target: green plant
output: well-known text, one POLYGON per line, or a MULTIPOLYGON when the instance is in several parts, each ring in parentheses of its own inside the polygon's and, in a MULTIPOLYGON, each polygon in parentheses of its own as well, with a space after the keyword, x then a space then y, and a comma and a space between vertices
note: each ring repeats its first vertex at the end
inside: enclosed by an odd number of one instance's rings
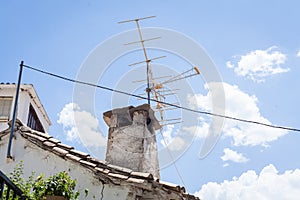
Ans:
MULTIPOLYGON (((33 171, 27 180, 23 177, 23 171, 24 165, 23 161, 19 161, 21 162, 17 164, 14 169, 13 172, 11 172, 9 177, 12 182, 19 188, 23 191, 24 195, 30 200, 32 200, 31 191, 32 186, 34 182, 35 171, 34 173, 33 171)), ((6 198, 7 192, 7 188, 5 188, 3 197, 6 198)), ((12 195, 7 199, 11 200, 13 199, 12 195)))
MULTIPOLYGON (((69 200, 77 200, 80 193, 79 191, 75 191, 76 183, 76 179, 72 180, 67 172, 63 171, 53 175, 47 178, 45 178, 44 174, 39 175, 35 180, 35 172, 32 172, 28 179, 25 179, 23 175, 24 175, 23 168, 24 170, 24 162, 20 161, 14 169, 9 178, 23 191, 28 200, 41 200, 46 199, 46 196, 61 196, 69 200)), ((85 197, 89 196, 88 195, 88 189, 85 189, 85 197)), ((3 194, 3 198, 6 199, 6 189, 3 194)), ((12 195, 7 199, 13 200, 12 195)))
POLYGON ((62 196, 69 200, 74 200, 78 199, 79 193, 80 195, 79 191, 75 191, 76 181, 71 179, 67 172, 63 171, 56 174, 46 179, 45 180, 44 175, 40 175, 34 183, 33 186, 33 194, 35 199, 42 199, 47 196, 62 196))

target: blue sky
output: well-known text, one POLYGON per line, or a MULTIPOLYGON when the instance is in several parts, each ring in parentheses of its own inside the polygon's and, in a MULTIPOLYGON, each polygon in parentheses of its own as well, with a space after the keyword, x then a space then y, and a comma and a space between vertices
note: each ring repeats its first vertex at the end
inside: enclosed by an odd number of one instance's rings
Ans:
MULTIPOLYGON (((24 60, 26 64, 66 76, 76 78, 79 74, 81 66, 95 48, 110 37, 135 28, 134 24, 117 24, 118 21, 140 17, 156 15, 155 19, 143 21, 142 26, 165 28, 177 31, 191 38, 203 47, 214 63, 222 79, 226 98, 226 114, 238 117, 280 125, 299 128, 300 98, 297 88, 300 84, 300 54, 299 1, 281 1, 153 1, 149 2, 137 1, 65 1, 4 1, 0 3, 1 42, 0 55, 1 65, 0 82, 17 82, 19 61, 24 60)), ((205 159, 199 159, 199 152, 205 138, 205 132, 210 122, 210 118, 206 116, 196 116, 200 119, 195 130, 188 126, 190 132, 196 133, 197 137, 176 163, 188 191, 209 199, 244 199, 258 197, 274 198, 269 190, 263 190, 264 186, 271 187, 272 192, 281 190, 269 185, 274 181, 283 182, 285 186, 275 199, 281 199, 298 194, 296 189, 300 182, 300 161, 296 153, 299 149, 300 134, 296 132, 288 132, 226 121, 223 128, 222 134, 215 147, 205 159)), ((35 73, 25 69, 22 82, 34 84, 38 94, 53 123, 49 133, 62 140, 82 150, 87 150, 72 130, 74 124, 68 117, 73 104, 74 84, 35 73)), ((95 113, 90 113, 81 107, 75 107, 75 113, 81 116, 80 120, 91 119, 81 130, 91 131, 92 135, 97 134, 96 127, 106 131, 102 118, 102 113, 110 108, 111 94, 97 89, 95 96, 95 113)), ((114 88, 120 77, 130 69, 127 65, 144 59, 136 52, 131 55, 124 56, 116 61, 100 82, 114 88), (116 70, 118 66, 123 69, 116 70)), ((194 96, 190 97, 191 106, 197 109, 211 111, 209 95, 205 87, 208 83, 199 77, 189 81, 195 91, 194 96)), ((162 179, 180 184, 182 183, 173 165, 161 170, 162 179)), ((169 55, 166 59, 161 60, 162 64, 172 66, 180 71, 179 65, 187 64, 175 56, 169 55)), ((169 126, 169 133, 165 132, 169 140, 185 136, 177 133, 176 127, 169 126)), ((92 140, 84 143, 94 145, 92 140)), ((104 155, 98 155, 102 160, 104 155)))

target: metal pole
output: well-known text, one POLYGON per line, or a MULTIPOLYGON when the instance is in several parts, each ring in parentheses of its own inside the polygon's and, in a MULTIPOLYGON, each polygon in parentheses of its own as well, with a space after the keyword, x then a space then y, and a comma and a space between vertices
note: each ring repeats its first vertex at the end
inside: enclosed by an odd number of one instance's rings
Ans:
POLYGON ((139 23, 139 19, 135 20, 136 22, 136 24, 138 29, 139 35, 143 50, 146 61, 147 67, 147 86, 146 91, 147 93, 148 103, 150 106, 150 93, 151 91, 150 86, 150 82, 149 78, 150 80, 149 74, 150 76, 150 60, 148 60, 148 59, 145 46, 144 43, 144 41, 142 35, 141 29, 139 23))
POLYGON ((16 93, 15 98, 13 114, 13 119, 12 119, 10 135, 9 140, 7 152, 7 159, 12 159, 11 150, 12 141, 14 134, 14 128, 16 119, 17 109, 19 94, 20 87, 21 81, 22 73, 24 62, 25 61, 21 61, 20 65, 18 81, 16 93))

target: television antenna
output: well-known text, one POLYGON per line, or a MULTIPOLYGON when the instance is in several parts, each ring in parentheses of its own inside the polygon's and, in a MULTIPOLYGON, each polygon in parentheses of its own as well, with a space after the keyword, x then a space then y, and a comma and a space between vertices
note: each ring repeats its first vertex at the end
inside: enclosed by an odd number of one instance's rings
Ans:
MULTIPOLYGON (((141 82, 146 82, 147 85, 145 91, 147 95, 147 101, 150 106, 151 104, 151 97, 158 101, 153 109, 155 112, 159 112, 160 118, 160 123, 161 127, 167 125, 181 123, 182 119, 181 118, 167 119, 164 118, 164 111, 168 110, 177 109, 177 108, 167 106, 160 102, 165 102, 167 96, 175 95, 177 89, 169 89, 165 87, 166 85, 177 81, 195 76, 200 74, 200 70, 196 67, 194 67, 179 74, 175 76, 166 76, 158 77, 154 78, 152 72, 151 63, 152 61, 167 57, 165 56, 156 57, 152 58, 149 58, 145 44, 145 42, 154 40, 161 39, 161 37, 157 37, 145 39, 144 40, 140 24, 140 21, 157 17, 155 16, 149 16, 147 17, 139 18, 122 21, 118 22, 120 24, 124 23, 135 22, 138 31, 139 39, 138 41, 130 42, 123 45, 130 45, 139 43, 141 44, 145 60, 128 65, 133 66, 141 64, 146 63, 146 80, 140 80, 132 81, 136 83, 141 82)), ((144 95, 143 93, 138 95, 144 95)), ((176 104, 180 103, 173 103, 176 104)))

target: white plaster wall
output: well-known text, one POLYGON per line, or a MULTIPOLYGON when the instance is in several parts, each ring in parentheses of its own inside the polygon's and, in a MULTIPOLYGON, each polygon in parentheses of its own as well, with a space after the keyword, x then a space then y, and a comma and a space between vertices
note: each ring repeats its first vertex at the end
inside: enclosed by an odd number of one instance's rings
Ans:
MULTIPOLYGON (((12 92, 15 91, 15 88, 0 88, 0 96, 7 97, 11 97, 13 98, 11 108, 10 117, 9 121, 12 117, 13 113, 14 97, 16 95, 12 92)), ((7 123, 8 122, 0 122, 0 131, 2 131, 8 128, 9 127, 7 123)))
MULTIPOLYGON (((8 88, 0 88, 0 96, 8 97, 14 97, 13 90, 14 92, 14 88, 6 89, 8 88)), ((0 122, 0 131, 2 131, 8 128, 7 122, 0 122)), ((10 118, 12 118, 12 112, 13 108, 14 98, 13 98, 12 105, 11 109, 10 118)))
MULTIPOLYGON (((22 93, 20 90, 19 97, 17 112, 17 117, 22 123, 26 125, 27 124, 30 101, 30 98, 27 92, 22 91, 22 93)), ((15 88, 6 88, 0 90, 1 91, 0 96, 14 97, 13 98, 11 108, 10 116, 9 120, 11 120, 13 116, 13 111, 15 99, 15 88)), ((8 128, 7 122, 1 122, 0 131, 2 131, 8 128)))
POLYGON ((24 173, 25 177, 28 177, 32 171, 35 171, 37 175, 44 173, 46 177, 58 172, 63 171, 67 171, 73 179, 77 179, 77 185, 76 189, 81 192, 80 200, 88 199, 117 200, 123 200, 127 199, 129 188, 124 186, 113 185, 109 185, 105 184, 103 192, 102 191, 103 185, 94 174, 93 172, 76 163, 72 161, 67 161, 60 157, 48 151, 42 149, 33 144, 25 139, 18 133, 16 133, 16 140, 13 140, 12 156, 14 156, 14 161, 7 163, 6 160, 7 143, 9 135, 5 135, 0 142, 0 169, 7 175, 12 172, 16 164, 23 160, 24 162, 24 173), (85 188, 89 188, 89 194, 87 198, 84 197, 84 192, 85 188))
POLYGON ((7 129, 9 126, 8 127, 7 122, 3 123, 5 122, 0 122, 0 132, 7 129))
MULTIPOLYGON (((23 124, 27 125, 29 109, 30 102, 30 98, 27 92, 21 91, 20 91, 18 103, 17 116, 17 117, 23 124)), ((13 106, 12 108, 12 113, 13 111, 13 106)), ((15 102, 15 99, 14 100, 15 102)))

